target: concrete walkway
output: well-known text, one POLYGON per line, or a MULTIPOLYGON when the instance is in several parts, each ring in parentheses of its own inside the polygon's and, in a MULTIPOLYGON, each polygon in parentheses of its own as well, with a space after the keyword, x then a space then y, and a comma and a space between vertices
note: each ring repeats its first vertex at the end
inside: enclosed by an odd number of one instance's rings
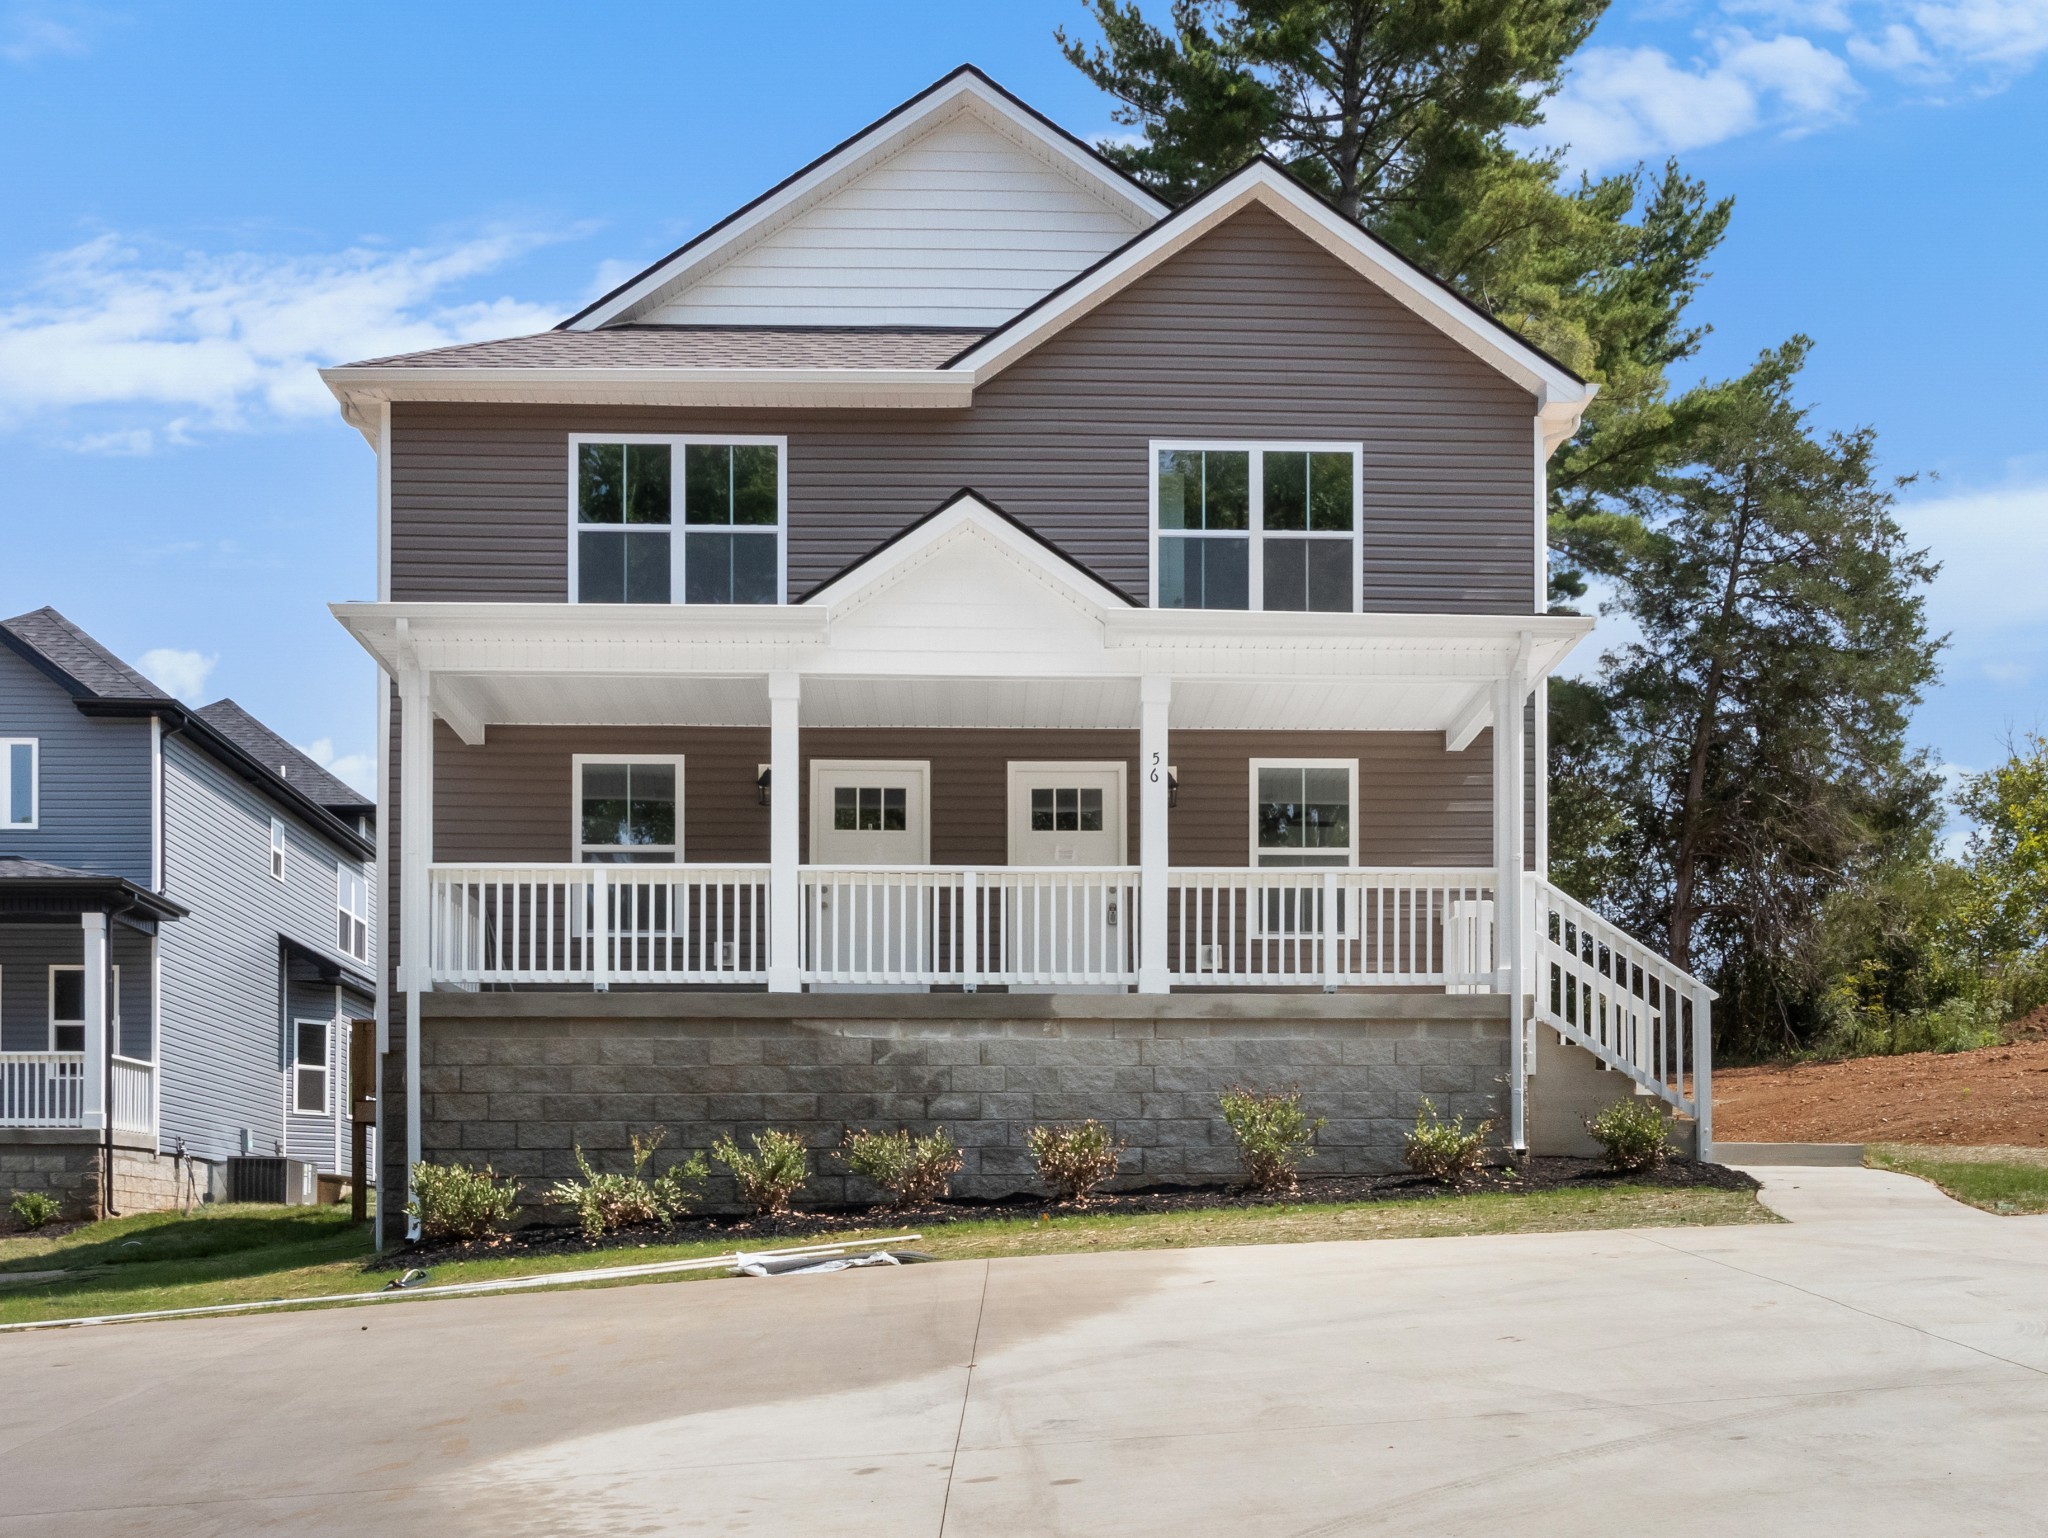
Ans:
POLYGON ((174 1323, 0 1339, 0 1534, 827 1534, 1487 1535, 2016 1535, 2048 1532, 2048 1218, 1994 1218, 1956 1205, 1911 1178, 1849 1168, 1759 1171, 1786 1226, 1332 1244, 1050 1258, 174 1323))

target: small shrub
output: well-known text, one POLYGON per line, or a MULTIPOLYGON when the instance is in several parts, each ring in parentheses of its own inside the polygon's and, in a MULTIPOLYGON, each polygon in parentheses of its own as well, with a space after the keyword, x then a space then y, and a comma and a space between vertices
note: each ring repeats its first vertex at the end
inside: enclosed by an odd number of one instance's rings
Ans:
POLYGON ((1292 1190, 1297 1184, 1300 1163, 1314 1155, 1315 1137, 1326 1124, 1325 1118, 1311 1118, 1303 1111, 1299 1090, 1266 1092, 1244 1087, 1226 1089, 1219 1098, 1222 1114, 1236 1142, 1250 1185, 1259 1191, 1292 1190))
POLYGON ((1588 1132, 1602 1145, 1608 1165, 1618 1171, 1641 1171, 1661 1167, 1670 1151, 1667 1119, 1659 1106, 1645 1097, 1631 1096, 1612 1103, 1595 1116, 1584 1119, 1588 1132))
POLYGON ((519 1187, 515 1177, 498 1177, 489 1164, 473 1168, 457 1164, 442 1165, 420 1162, 411 1167, 412 1196, 404 1211, 419 1223, 423 1238, 473 1240, 510 1221, 518 1207, 519 1187))
POLYGON ((1091 1120, 1069 1127, 1038 1126, 1028 1130, 1025 1141, 1043 1184, 1057 1199, 1085 1205, 1091 1192, 1116 1173, 1124 1146, 1098 1121, 1091 1120))
POLYGON ((37 1191, 20 1191, 12 1199, 9 1210, 14 1219, 25 1229, 34 1230, 44 1227, 58 1218, 62 1207, 58 1199, 45 1192, 37 1191))
POLYGON ((919 1206, 942 1200, 948 1193, 949 1178, 963 1166, 963 1152, 940 1128, 925 1136, 916 1138, 905 1129, 892 1132, 848 1131, 840 1154, 850 1169, 891 1194, 897 1207, 919 1206))
POLYGON ((802 1141, 794 1134, 770 1129, 752 1136, 753 1153, 742 1150, 730 1137, 720 1139, 711 1149, 711 1156, 731 1171, 742 1202, 758 1215, 766 1216, 787 1211, 792 1199, 808 1179, 808 1156, 802 1141))
POLYGON ((549 1192, 549 1200, 575 1208, 583 1235, 590 1240, 635 1224, 668 1223, 685 1211, 709 1177, 709 1167, 701 1153, 649 1180, 645 1169, 663 1140, 666 1128, 643 1140, 639 1134, 631 1135, 631 1170, 626 1173, 600 1173, 593 1170, 578 1145, 574 1153, 582 1179, 559 1181, 549 1192))
POLYGON ((1491 1121, 1482 1121, 1469 1132, 1465 1129, 1463 1113, 1449 1120, 1441 1117, 1427 1096, 1421 1102, 1414 1127, 1404 1146, 1404 1161, 1412 1172, 1430 1179, 1454 1183, 1480 1166, 1491 1121))

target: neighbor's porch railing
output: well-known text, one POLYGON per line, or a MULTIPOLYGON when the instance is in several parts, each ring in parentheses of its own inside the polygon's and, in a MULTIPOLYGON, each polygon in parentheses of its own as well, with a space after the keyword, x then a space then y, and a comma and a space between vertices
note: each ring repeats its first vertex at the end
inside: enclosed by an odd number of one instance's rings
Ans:
POLYGON ((155 1064, 117 1055, 111 1065, 111 1092, 112 1126, 117 1131, 152 1133, 155 1129, 155 1064))
POLYGON ((85 1095, 85 1055, 80 1052, 0 1052, 0 1126, 23 1128, 60 1128, 82 1126, 85 1095))

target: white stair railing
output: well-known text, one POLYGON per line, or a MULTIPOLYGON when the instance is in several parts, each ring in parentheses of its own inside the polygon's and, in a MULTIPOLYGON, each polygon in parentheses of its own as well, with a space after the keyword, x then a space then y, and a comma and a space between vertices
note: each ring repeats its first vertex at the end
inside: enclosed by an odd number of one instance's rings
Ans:
POLYGON ((1696 1121, 1703 1157, 1711 1143, 1711 989, 1613 924, 1547 883, 1532 880, 1534 945, 1532 975, 1535 1023, 1586 1049, 1602 1062, 1696 1121))

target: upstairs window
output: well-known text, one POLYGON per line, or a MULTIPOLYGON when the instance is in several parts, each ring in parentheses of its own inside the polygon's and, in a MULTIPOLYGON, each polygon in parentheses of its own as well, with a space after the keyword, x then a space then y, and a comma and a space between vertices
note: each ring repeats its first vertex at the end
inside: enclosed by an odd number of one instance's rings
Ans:
POLYGON ((0 829, 35 829, 38 825, 39 783, 39 742, 33 738, 0 738, 0 829))
POLYGON ((281 819, 272 818, 270 822, 270 867, 273 878, 282 882, 285 878, 285 858, 286 844, 285 825, 281 819))
POLYGON ((1359 607, 1361 450, 1356 444, 1237 444, 1166 443, 1153 445, 1154 606, 1164 608, 1353 612, 1359 607))
POLYGON ((680 816, 683 759, 626 760, 577 757, 575 764, 578 802, 577 847, 580 863, 675 863, 680 857, 680 816))
POLYGON ((337 867, 337 944, 344 954, 362 961, 368 961, 368 934, 369 906, 367 880, 363 874, 343 865, 337 867))
POLYGON ((572 437, 571 593, 581 603, 775 604, 783 600, 785 503, 784 446, 782 439, 634 436, 615 439, 572 437))

